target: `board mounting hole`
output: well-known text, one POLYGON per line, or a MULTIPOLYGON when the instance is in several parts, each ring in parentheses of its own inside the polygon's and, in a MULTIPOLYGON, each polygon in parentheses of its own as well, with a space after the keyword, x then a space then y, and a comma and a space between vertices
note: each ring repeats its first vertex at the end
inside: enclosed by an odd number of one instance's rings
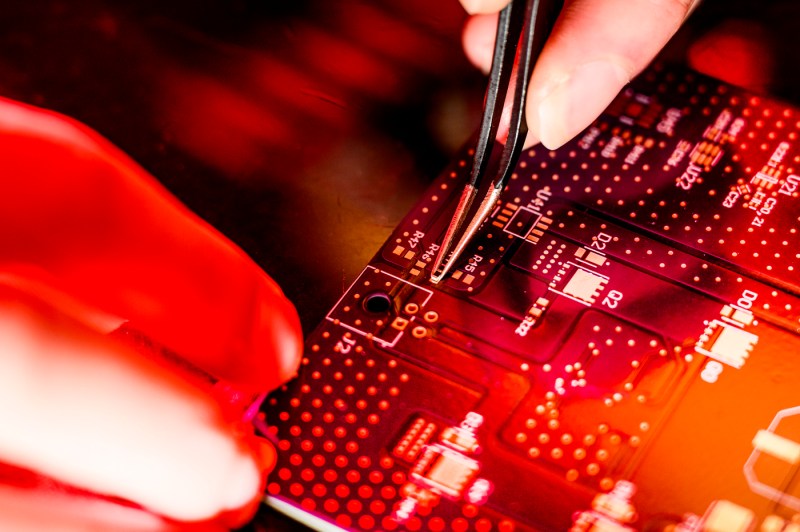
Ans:
POLYGON ((382 314, 387 312, 392 308, 393 304, 392 298, 387 294, 383 292, 373 292, 365 297, 363 303, 364 309, 368 312, 376 314, 382 314))

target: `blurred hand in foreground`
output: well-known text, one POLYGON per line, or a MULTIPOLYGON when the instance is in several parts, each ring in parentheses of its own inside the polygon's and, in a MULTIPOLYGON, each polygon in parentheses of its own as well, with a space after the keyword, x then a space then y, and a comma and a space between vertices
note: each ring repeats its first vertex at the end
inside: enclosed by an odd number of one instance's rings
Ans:
POLYGON ((255 512, 267 472, 274 464, 275 450, 241 421, 242 411, 212 391, 209 381, 158 357, 147 357, 109 333, 124 324, 184 357, 188 363, 248 397, 273 388, 295 374, 302 343, 297 313, 274 282, 238 248, 187 209, 130 159, 88 128, 56 114, 0 99, 0 427, 0 528, 12 530, 73 529, 158 530, 196 526, 205 530, 240 525, 255 512))

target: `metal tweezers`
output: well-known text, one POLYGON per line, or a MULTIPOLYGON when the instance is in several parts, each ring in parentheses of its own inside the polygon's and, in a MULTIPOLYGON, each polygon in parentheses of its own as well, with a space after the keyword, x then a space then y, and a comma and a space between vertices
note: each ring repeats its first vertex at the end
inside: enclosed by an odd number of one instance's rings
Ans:
POLYGON ((497 203, 499 197, 515 168, 527 135, 528 127, 525 117, 525 103, 530 76, 534 65, 543 47, 557 13, 553 1, 543 0, 513 0, 500 12, 489 82, 486 94, 482 119, 469 180, 463 191, 434 263, 431 283, 438 283, 445 277, 497 203), (517 66, 509 133, 502 152, 498 170, 477 210, 463 231, 470 208, 485 176, 497 133, 515 62, 517 66))

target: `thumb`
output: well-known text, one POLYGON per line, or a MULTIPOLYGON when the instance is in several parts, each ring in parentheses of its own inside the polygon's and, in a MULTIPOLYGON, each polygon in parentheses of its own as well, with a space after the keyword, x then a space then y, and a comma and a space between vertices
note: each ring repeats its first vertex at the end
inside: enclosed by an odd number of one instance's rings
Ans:
POLYGON ((526 109, 528 122, 532 133, 549 149, 557 149, 594 121, 611 102, 628 81, 641 71, 654 57, 677 30, 698 0, 656 0, 646 1, 614 0, 575 0, 566 3, 533 72, 526 109))
MULTIPOLYGON (((167 367, 137 353, 125 345, 89 327, 33 295, 8 285, 0 285, 0 387, 0 426, 14 429, 0 431, 0 460, 49 476, 59 482, 98 494, 131 501, 155 513, 180 521, 203 521, 240 512, 251 513, 264 485, 264 471, 274 465, 275 450, 258 444, 252 434, 225 417, 221 407, 200 388, 175 375, 167 367)), ((234 515, 240 521, 248 515, 234 515)))
POLYGON ((244 252, 182 205, 145 171, 99 135, 84 126, 57 114, 0 99, 0 162, 4 192, 0 197, 0 225, 15 230, 0 232, 0 262, 23 264, 46 273, 47 282, 92 307, 126 320, 135 329, 186 358, 191 364, 250 393, 272 389, 293 375, 299 362, 302 340, 297 313, 275 283, 244 252))

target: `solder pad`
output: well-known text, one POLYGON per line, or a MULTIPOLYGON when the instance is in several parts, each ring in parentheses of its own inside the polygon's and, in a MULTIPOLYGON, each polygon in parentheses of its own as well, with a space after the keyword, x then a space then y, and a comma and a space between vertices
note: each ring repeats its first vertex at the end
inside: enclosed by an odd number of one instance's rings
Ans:
POLYGON ((468 151, 438 178, 308 340, 299 377, 268 397, 262 412, 279 445, 279 461, 267 485, 268 504, 311 519, 314 525, 366 530, 668 530, 745 530, 760 524, 784 531, 800 508, 800 299, 798 210, 800 112, 688 71, 655 65, 626 88, 603 115, 572 142, 554 152, 538 146, 525 152, 500 202, 450 276, 436 286, 429 282, 431 263, 469 168, 468 151))

